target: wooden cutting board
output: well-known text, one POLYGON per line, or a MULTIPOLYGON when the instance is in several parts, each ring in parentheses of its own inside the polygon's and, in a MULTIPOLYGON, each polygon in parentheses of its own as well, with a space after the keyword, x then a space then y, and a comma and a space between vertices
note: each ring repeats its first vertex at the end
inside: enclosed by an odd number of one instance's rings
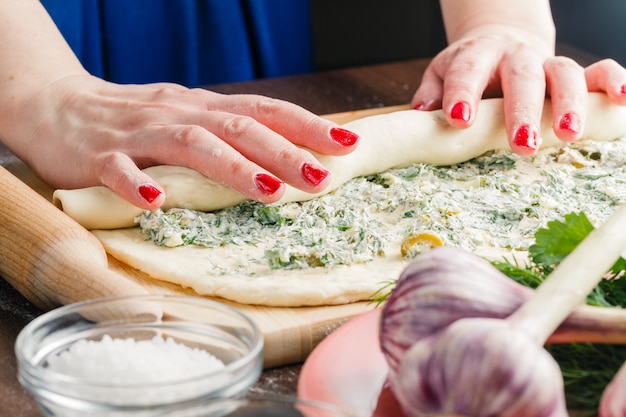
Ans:
MULTIPOLYGON (((15 162, 5 168, 29 187, 10 178, 2 177, 4 191, 0 189, 0 233, 5 239, 0 255, 0 273, 31 301, 43 308, 50 308, 54 306, 102 296, 128 294, 140 291, 156 294, 180 294, 197 295, 193 291, 171 284, 151 279, 146 275, 107 255, 94 237, 51 204, 52 189, 40 179, 21 162, 15 162)), ((259 326, 265 338, 264 367, 270 367, 303 361, 321 340, 346 321, 375 307, 372 303, 364 302, 336 306, 283 308, 243 305, 223 300, 219 300, 248 314, 259 326)), ((361 117, 404 109, 408 106, 396 106, 327 115, 326 117, 341 124, 361 117)))

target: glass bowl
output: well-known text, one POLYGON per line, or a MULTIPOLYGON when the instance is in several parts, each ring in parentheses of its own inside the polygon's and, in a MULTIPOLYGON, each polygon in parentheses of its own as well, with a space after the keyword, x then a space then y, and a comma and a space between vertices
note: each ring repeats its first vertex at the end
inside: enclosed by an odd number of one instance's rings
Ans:
POLYGON ((19 381, 35 398, 46 416, 150 416, 159 410, 205 399, 241 396, 258 378, 262 370, 263 336, 250 318, 232 307, 199 297, 166 295, 149 295, 96 299, 55 309, 33 320, 19 334, 15 344, 19 381))
POLYGON ((357 415, 332 405, 320 402, 301 399, 293 397, 277 396, 275 397, 260 397, 220 399, 204 401, 193 404, 188 404, 182 407, 163 411, 155 415, 159 417, 282 417, 357 417, 357 415))

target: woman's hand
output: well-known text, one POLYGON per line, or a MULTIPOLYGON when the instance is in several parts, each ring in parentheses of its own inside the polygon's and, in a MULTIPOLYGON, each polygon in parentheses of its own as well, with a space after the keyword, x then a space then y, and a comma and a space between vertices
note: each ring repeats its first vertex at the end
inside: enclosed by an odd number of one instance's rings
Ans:
POLYGON ((283 195, 286 183, 303 190, 314 193, 323 190, 330 181, 329 172, 321 166, 311 152, 304 150, 302 146, 321 153, 338 155, 347 154, 355 148, 358 136, 291 103, 254 95, 223 95, 201 89, 189 89, 175 84, 121 85, 109 83, 85 74, 60 78, 33 95, 18 112, 20 120, 14 120, 17 129, 11 129, 14 152, 24 159, 42 178, 55 187, 70 188, 105 185, 135 205, 147 209, 154 209, 163 203, 165 196, 160 185, 139 169, 160 164, 187 166, 253 199, 267 203, 276 201, 283 195))
POLYGON ((186 166, 253 199, 268 203, 278 200, 285 192, 285 183, 312 193, 322 191, 330 181, 329 173, 305 147, 321 153, 339 155, 348 153, 356 147, 357 136, 293 104, 268 98, 249 95, 226 96, 199 89, 190 89, 174 84, 116 85, 88 75, 38 0, 5 0, 0 2, 0 119, 0 140, 53 187, 70 188, 105 185, 138 207, 152 209, 159 207, 165 199, 162 187, 139 169, 153 165, 164 164, 186 166))
POLYGON ((619 104, 626 104, 626 71, 613 61, 602 61, 585 70, 570 58, 554 56, 554 33, 550 12, 546 1, 520 2, 479 0, 463 2, 441 1, 451 44, 435 57, 427 69, 412 101, 413 108, 428 110, 442 108, 451 126, 463 128, 473 125, 480 98, 503 96, 507 133, 512 150, 521 155, 531 155, 538 149, 541 139, 539 129, 545 96, 551 97, 553 109, 553 128, 556 136, 565 142, 575 141, 581 137, 585 123, 587 91, 605 92, 619 104))

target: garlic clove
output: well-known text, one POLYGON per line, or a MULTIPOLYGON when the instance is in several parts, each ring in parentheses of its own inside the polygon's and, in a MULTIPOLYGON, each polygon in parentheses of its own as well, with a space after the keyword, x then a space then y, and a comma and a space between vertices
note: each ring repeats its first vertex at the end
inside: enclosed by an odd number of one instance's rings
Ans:
POLYGON ((472 319, 458 320, 439 333, 415 343, 406 353, 400 363, 398 373, 389 375, 393 390, 407 417, 441 416, 448 415, 483 417, 493 416, 504 417, 564 417, 568 415, 565 404, 563 382, 558 364, 544 349, 526 335, 505 321, 497 319, 472 319))
POLYGON ((532 290, 517 283, 500 272, 487 261, 466 251, 450 247, 441 247, 420 255, 411 262, 401 274, 394 289, 383 308, 380 332, 380 345, 392 370, 397 370, 398 362, 408 348, 415 342, 436 332, 462 317, 483 317, 506 318, 532 294, 532 290))

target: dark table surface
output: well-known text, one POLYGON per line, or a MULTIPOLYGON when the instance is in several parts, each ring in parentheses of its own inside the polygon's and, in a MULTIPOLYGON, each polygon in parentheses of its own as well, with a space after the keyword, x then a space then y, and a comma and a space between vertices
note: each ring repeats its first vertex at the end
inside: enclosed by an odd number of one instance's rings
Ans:
MULTIPOLYGON (((408 103, 418 85, 428 60, 411 60, 400 62, 338 70, 280 78, 266 79, 240 83, 213 85, 206 88, 223 93, 256 93, 292 101, 318 114, 325 114, 408 103)), ((16 417, 39 417, 43 415, 31 397, 21 386, 16 377, 17 369, 13 346, 19 332, 30 320, 43 313, 16 291, 4 279, 0 278, 0 415, 16 417)), ((301 364, 297 364, 266 370, 250 391, 254 394, 279 394, 294 395, 301 364)), ((574 57, 584 66, 595 59, 580 51, 562 45, 561 53, 574 57)), ((5 164, 14 160, 14 156, 0 144, 0 163, 5 164)))

